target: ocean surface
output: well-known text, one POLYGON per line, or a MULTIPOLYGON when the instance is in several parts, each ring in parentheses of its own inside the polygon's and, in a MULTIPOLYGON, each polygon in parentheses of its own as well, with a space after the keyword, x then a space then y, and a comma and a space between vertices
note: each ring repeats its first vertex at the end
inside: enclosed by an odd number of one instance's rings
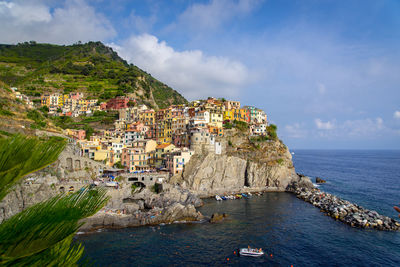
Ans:
MULTIPOLYGON (((182 224, 114 230, 105 230, 95 233, 76 236, 78 241, 85 245, 85 258, 90 260, 95 266, 217 266, 224 265, 253 266, 400 266, 400 233, 371 230, 355 229, 324 215, 318 209, 288 193, 269 193, 262 196, 249 199, 231 200, 220 202, 210 199, 205 201, 205 205, 199 209, 205 215, 210 215, 215 212, 224 212, 230 215, 228 220, 217 224, 202 223, 182 224), (265 249, 268 255, 259 258, 237 257, 236 249, 249 246, 265 249)), ((400 203, 400 151, 300 150, 295 150, 293 157, 296 171, 314 178, 318 176, 328 181, 320 189, 361 205, 385 215, 396 218, 397 214, 392 207, 400 203)))

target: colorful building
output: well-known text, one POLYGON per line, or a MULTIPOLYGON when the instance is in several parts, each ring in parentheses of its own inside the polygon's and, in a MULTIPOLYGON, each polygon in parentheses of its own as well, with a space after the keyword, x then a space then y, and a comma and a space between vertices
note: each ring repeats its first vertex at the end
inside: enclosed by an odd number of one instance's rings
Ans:
POLYGON ((110 99, 107 103, 106 108, 108 110, 117 110, 125 108, 129 108, 128 107, 129 98, 127 97, 126 97, 121 96, 110 99))
POLYGON ((186 164, 189 162, 194 152, 193 150, 184 149, 184 150, 172 152, 168 154, 166 154, 165 159, 165 163, 166 167, 169 171, 171 174, 175 174, 182 173, 186 164))

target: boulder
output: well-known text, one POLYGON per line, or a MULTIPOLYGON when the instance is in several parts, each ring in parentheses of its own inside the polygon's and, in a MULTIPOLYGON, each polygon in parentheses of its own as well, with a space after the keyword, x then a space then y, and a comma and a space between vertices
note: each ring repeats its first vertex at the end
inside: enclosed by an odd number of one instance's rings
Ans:
POLYGON ((209 221, 211 222, 209 223, 215 223, 220 222, 226 217, 228 216, 224 213, 225 214, 213 213, 209 221))
POLYGON ((316 183, 319 184, 326 183, 326 180, 321 179, 323 178, 317 177, 316 178, 316 183))

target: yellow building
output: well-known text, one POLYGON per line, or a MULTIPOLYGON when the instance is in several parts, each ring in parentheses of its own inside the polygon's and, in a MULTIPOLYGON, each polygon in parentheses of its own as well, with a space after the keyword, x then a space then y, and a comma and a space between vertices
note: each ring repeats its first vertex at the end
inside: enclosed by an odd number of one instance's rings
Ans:
POLYGON ((174 144, 166 143, 165 144, 161 144, 157 146, 155 152, 154 151, 155 166, 157 167, 161 167, 164 159, 165 158, 165 154, 170 152, 174 150, 175 148, 174 144))
POLYGON ((155 111, 153 110, 148 110, 150 111, 145 111, 139 114, 139 120, 145 124, 146 125, 154 125, 155 123, 155 111))
POLYGON ((223 121, 223 117, 222 113, 216 113, 212 112, 214 113, 210 113, 210 120, 209 125, 214 127, 221 128, 222 128, 223 121))
POLYGON ((243 108, 241 109, 234 109, 234 120, 240 121, 248 123, 250 123, 250 114, 248 109, 243 108))
POLYGON ((103 162, 108 160, 109 159, 109 155, 110 151, 102 149, 95 151, 94 156, 94 160, 98 161, 102 161, 103 162))
POLYGON ((42 106, 46 106, 49 107, 50 105, 50 99, 49 95, 42 95, 41 98, 41 104, 42 106))
POLYGON ((84 99, 79 99, 78 102, 79 105, 83 106, 87 106, 88 104, 88 100, 84 99))
POLYGON ((225 112, 224 110, 223 120, 226 121, 232 121, 230 122, 234 121, 234 110, 226 110, 225 112))
POLYGON ((172 142, 172 119, 165 119, 165 120, 158 122, 156 126, 156 139, 158 143, 168 143, 172 142))

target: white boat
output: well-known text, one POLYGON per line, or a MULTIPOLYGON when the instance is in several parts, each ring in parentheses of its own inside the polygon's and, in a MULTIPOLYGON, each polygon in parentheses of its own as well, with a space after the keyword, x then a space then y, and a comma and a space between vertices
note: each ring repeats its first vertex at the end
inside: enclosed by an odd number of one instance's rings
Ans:
POLYGON ((240 248, 240 250, 239 252, 241 256, 247 256, 258 257, 264 255, 264 253, 262 249, 250 248, 240 248))
POLYGON ((215 196, 215 197, 217 201, 222 201, 222 198, 218 195, 215 196))

